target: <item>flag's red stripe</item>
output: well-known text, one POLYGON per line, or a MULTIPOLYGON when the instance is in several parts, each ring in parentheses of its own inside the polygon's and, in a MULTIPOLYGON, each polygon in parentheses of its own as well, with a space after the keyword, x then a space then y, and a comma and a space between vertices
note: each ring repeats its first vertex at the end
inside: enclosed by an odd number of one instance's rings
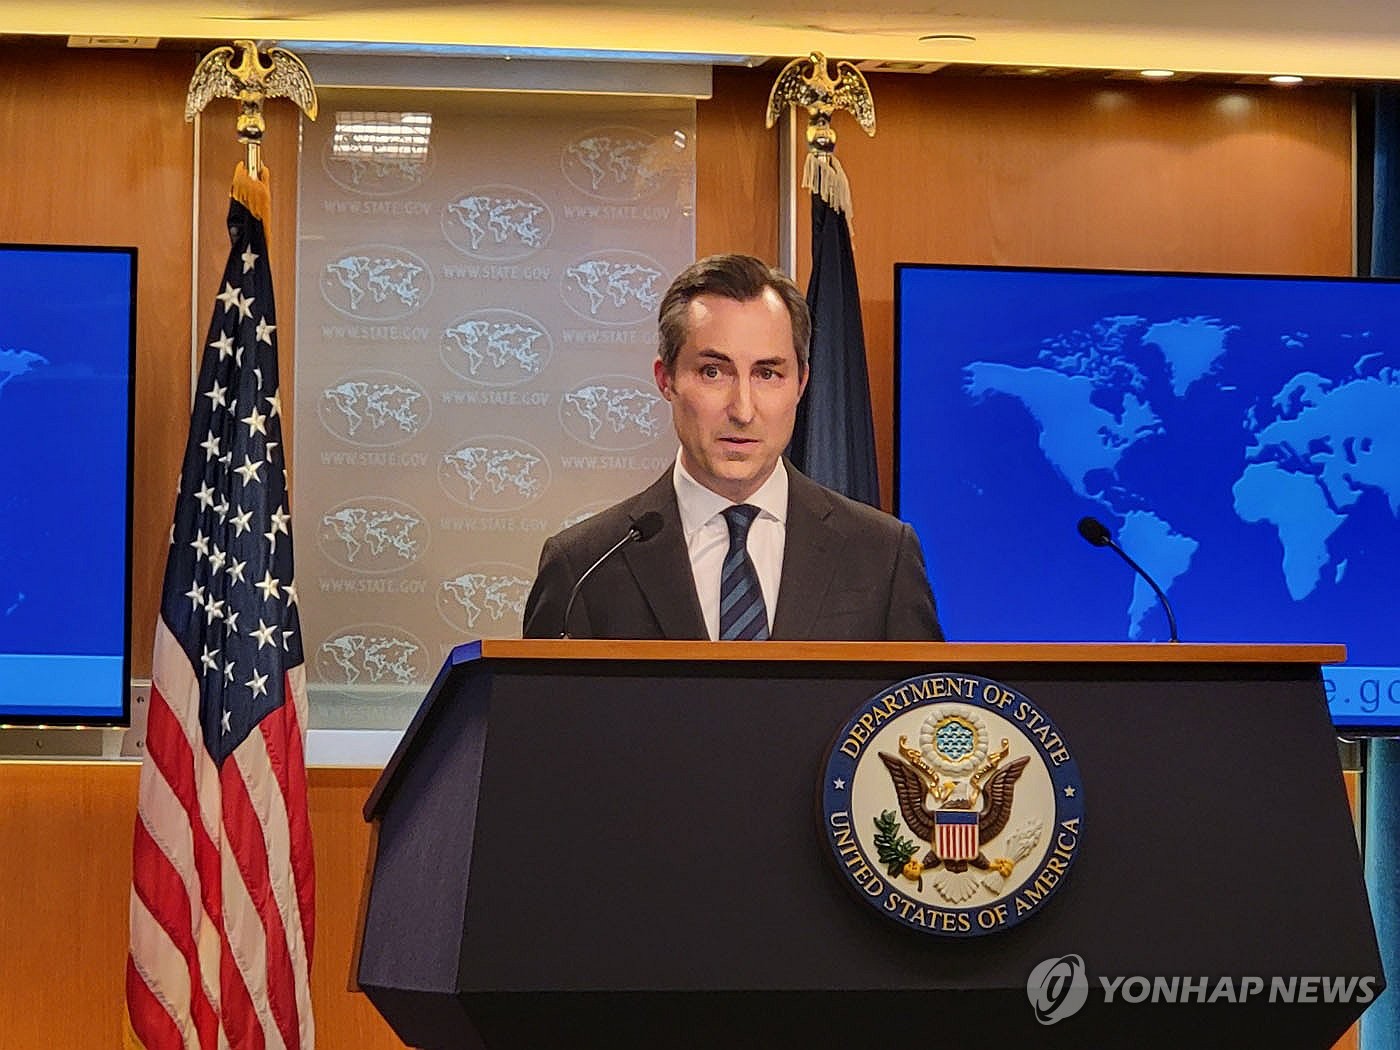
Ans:
POLYGON ((229 1047, 239 1050, 265 1050, 265 1037, 248 989, 230 949, 227 939, 222 937, 220 951, 221 1017, 222 1025, 229 1047))
POLYGON ((164 1006, 150 991, 129 955, 126 970, 126 998, 132 1030, 141 1042, 145 1050, 184 1050, 184 1045, 178 1028, 164 1006))
POLYGON ((314 857, 307 801, 309 797, 300 727, 298 723, 290 676, 284 674, 285 702, 279 710, 263 719, 259 727, 285 803, 290 835, 290 861, 298 899, 308 972, 312 959, 315 922, 314 857))
MULTIPOLYGON (((219 985, 219 1015, 231 1045, 239 1050, 262 1050, 265 1041, 245 981, 227 945, 222 902, 222 878, 219 853, 204 824, 197 797, 195 774, 196 756, 175 713, 153 682, 148 713, 147 753, 183 805, 193 831, 196 876, 206 914, 210 917, 220 942, 219 985)), ((216 1050, 215 1041, 207 1044, 205 1050, 216 1050)))
MULTIPOLYGON (((190 900, 183 880, 151 836, 144 822, 137 818, 133 849, 133 889, 157 923, 167 934, 186 962, 190 985, 190 1000, 188 1008, 202 1047, 215 1047, 217 1038, 217 1017, 204 992, 196 943, 190 924, 190 900)), ((186 1004, 174 1004, 178 1010, 186 1004)))
POLYGON ((272 888, 267 851, 262 826, 237 765, 239 755, 236 750, 220 769, 225 834, 251 900, 265 932, 268 1002, 273 1017, 287 1047, 300 1046, 295 981, 285 929, 272 888))
POLYGON ((174 711, 153 681, 147 721, 147 752, 183 806, 193 834, 195 873, 200 888, 203 907, 222 937, 223 931, 219 853, 204 824, 198 800, 195 766, 196 756, 174 711))

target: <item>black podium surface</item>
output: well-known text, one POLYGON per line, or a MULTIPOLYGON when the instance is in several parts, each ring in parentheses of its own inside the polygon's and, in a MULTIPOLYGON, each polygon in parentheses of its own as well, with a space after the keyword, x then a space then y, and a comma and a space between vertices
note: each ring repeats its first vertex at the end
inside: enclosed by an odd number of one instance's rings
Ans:
POLYGON ((1325 979, 1368 978, 1376 995, 1384 983, 1318 663, 1340 659, 1341 647, 569 642, 479 642, 453 651, 366 806, 366 817, 378 823, 355 979, 407 1045, 429 1048, 710 1047, 862 1048, 986 1039, 1031 1040, 1035 1045, 1328 1047, 1364 1009, 1364 1002, 1269 1002, 1275 977, 1298 998, 1327 999, 1325 979), (1073 871, 1044 910, 1013 929, 972 940, 946 940, 901 929, 855 899, 836 874, 818 828, 816 796, 824 759, 837 731, 861 702, 895 681, 946 669, 994 678, 1034 699, 1072 743, 1087 797, 1084 836, 1073 871), (1099 977, 1221 979, 1262 978, 1266 990, 1245 1002, 1106 1003, 1099 977), (1026 997, 1026 977, 1039 961, 1079 954, 1091 979, 1088 1005, 1052 1027, 1039 1024, 1026 997))

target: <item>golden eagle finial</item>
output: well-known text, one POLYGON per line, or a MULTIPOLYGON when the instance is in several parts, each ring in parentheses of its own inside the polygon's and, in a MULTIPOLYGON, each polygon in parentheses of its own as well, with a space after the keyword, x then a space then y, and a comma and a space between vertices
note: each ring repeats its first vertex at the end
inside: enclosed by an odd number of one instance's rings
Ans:
POLYGON ((248 145, 249 173, 257 178, 258 152, 265 129, 262 108, 264 98, 288 97, 314 121, 318 111, 317 91, 305 64, 291 51, 273 45, 262 52, 252 40, 236 40, 233 46, 223 46, 210 51, 197 65, 187 93, 185 119, 190 122, 215 97, 228 97, 238 100, 240 108, 236 129, 239 141, 248 145))
POLYGON ((794 59, 783 68, 770 91, 765 124, 771 129, 788 105, 805 107, 809 116, 806 134, 808 153, 803 176, 803 186, 816 192, 832 207, 849 215, 851 208, 848 182, 834 155, 836 132, 830 121, 837 109, 849 111, 869 136, 875 135, 876 125, 873 98, 868 83, 854 63, 843 60, 836 61, 837 76, 833 80, 828 71, 828 61, 822 53, 813 51, 805 58, 794 59))
POLYGON ((840 60, 836 62, 837 77, 832 79, 828 71, 828 61, 822 53, 814 51, 805 58, 794 59, 784 67, 771 89, 767 108, 766 127, 772 128, 787 105, 801 106, 808 111, 810 122, 806 133, 809 147, 827 152, 835 148, 836 134, 830 123, 835 110, 845 110, 851 113, 868 135, 874 136, 876 128, 873 98, 867 82, 857 67, 849 61, 840 60))

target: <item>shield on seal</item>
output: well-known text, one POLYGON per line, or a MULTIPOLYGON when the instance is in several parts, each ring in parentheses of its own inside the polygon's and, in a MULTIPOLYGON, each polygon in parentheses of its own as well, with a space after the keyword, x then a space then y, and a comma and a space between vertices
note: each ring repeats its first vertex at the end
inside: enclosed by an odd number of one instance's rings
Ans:
POLYGON ((944 860, 962 861, 975 859, 980 852, 979 835, 979 813, 966 809, 941 809, 934 812, 935 834, 934 843, 937 854, 944 860))

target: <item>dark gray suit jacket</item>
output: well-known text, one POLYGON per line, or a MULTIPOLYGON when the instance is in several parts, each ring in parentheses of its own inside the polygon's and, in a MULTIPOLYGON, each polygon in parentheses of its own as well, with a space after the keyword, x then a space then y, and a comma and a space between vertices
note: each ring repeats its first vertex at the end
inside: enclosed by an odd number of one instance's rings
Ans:
MULTIPOLYGON (((789 498, 783 566, 771 636, 775 640, 942 640, 918 539, 910 526, 879 511, 828 490, 789 466, 789 498)), ((524 637, 560 637, 569 591, 591 564, 621 538, 640 515, 654 511, 664 520, 661 530, 649 541, 632 543, 599 568, 584 584, 569 616, 568 634, 580 638, 703 640, 708 637, 694 583, 670 470, 648 489, 548 539, 543 547, 538 574, 525 608, 524 637)))

